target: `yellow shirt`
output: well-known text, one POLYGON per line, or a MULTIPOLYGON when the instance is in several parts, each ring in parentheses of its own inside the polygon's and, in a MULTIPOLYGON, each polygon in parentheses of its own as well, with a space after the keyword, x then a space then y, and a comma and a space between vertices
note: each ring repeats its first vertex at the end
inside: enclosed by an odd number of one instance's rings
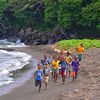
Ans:
POLYGON ((72 57, 70 56, 66 56, 66 61, 69 65, 71 63, 72 59, 72 57))
POLYGON ((55 69, 59 69, 59 61, 53 61, 52 64, 53 68, 55 69))
POLYGON ((79 54, 83 54, 84 51, 84 47, 79 46, 77 49, 77 53, 79 54))

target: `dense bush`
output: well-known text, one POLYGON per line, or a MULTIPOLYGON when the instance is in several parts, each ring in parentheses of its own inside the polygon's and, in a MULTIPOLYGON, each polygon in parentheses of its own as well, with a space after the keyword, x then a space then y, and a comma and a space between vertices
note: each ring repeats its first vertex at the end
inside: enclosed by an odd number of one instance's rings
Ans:
POLYGON ((81 39, 83 40, 77 39, 73 39, 69 40, 63 40, 56 43, 57 48, 62 49, 66 49, 64 50, 69 49, 73 48, 73 49, 80 45, 80 43, 83 43, 84 47, 88 49, 91 48, 100 48, 100 40, 97 40, 93 39, 95 40, 85 39, 81 39))

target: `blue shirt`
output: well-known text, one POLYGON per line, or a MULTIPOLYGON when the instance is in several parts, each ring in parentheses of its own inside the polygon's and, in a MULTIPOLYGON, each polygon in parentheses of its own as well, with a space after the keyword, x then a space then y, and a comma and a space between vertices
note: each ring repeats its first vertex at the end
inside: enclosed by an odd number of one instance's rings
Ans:
POLYGON ((63 70, 67 70, 67 65, 66 61, 61 61, 60 64, 61 69, 63 70))
POLYGON ((36 80, 41 80, 42 78, 43 71, 41 70, 37 70, 36 73, 36 80))
POLYGON ((50 69, 48 68, 43 70, 44 74, 44 76, 49 76, 50 69))
POLYGON ((73 66, 73 69, 78 69, 79 65, 79 62, 77 61, 72 61, 71 65, 73 66))
POLYGON ((50 60, 47 58, 48 59, 43 59, 41 60, 42 68, 43 68, 45 64, 50 64, 50 60))

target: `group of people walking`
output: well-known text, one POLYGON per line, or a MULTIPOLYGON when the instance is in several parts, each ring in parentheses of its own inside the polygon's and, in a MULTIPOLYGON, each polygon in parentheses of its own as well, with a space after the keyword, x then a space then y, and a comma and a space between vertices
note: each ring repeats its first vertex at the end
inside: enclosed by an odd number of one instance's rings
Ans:
POLYGON ((48 86, 49 78, 51 76, 54 82, 57 83, 58 81, 58 76, 61 77, 63 86, 65 83, 66 77, 72 77, 73 82, 76 78, 77 79, 79 68, 80 70, 80 63, 82 59, 82 56, 84 52, 84 48, 82 42, 79 47, 76 48, 76 49, 78 56, 72 56, 70 52, 66 52, 66 53, 62 50, 57 54, 55 54, 51 57, 53 58, 49 58, 44 54, 43 60, 42 58, 40 62, 37 66, 37 70, 34 73, 35 85, 36 87, 39 86, 39 93, 41 90, 42 82, 44 82, 45 86, 45 90, 46 90, 48 86))

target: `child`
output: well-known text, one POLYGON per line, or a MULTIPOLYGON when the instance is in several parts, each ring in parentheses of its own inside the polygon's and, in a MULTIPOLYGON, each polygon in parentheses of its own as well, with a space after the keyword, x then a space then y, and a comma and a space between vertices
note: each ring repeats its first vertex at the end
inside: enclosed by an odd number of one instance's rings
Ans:
POLYGON ((61 62, 61 58, 62 60, 65 56, 65 54, 63 50, 61 50, 59 54, 59 57, 58 57, 61 62))
POLYGON ((41 61, 42 67, 43 69, 45 64, 50 64, 50 62, 46 55, 44 53, 44 56, 42 60, 41 61))
POLYGON ((39 63, 37 67, 38 67, 38 68, 34 74, 35 78, 35 85, 36 87, 39 86, 39 92, 41 92, 42 81, 43 71, 41 69, 41 65, 39 63))
MULTIPOLYGON (((58 55, 58 60, 61 61, 62 61, 63 58, 65 58, 65 54, 63 50, 61 50, 58 55)), ((61 74, 61 66, 59 66, 59 77, 61 74)))
POLYGON ((84 47, 82 43, 80 45, 76 50, 77 50, 78 57, 79 63, 82 59, 82 57, 84 53, 84 47))
POLYGON ((44 78, 45 87, 45 91, 47 89, 49 77, 50 71, 48 64, 47 66, 46 64, 43 70, 44 78))
POLYGON ((50 65, 52 78, 53 78, 54 74, 52 62, 55 60, 55 55, 53 55, 51 59, 50 65))
POLYGON ((77 57, 75 55, 74 59, 71 64, 73 69, 72 73, 73 81, 77 78, 79 67, 79 62, 77 57))
POLYGON ((60 64, 61 70, 62 80, 63 86, 65 84, 65 80, 67 73, 67 64, 65 58, 62 58, 62 59, 59 64, 60 64))
POLYGON ((59 62, 56 57, 53 62, 52 60, 53 73, 54 73, 53 78, 54 78, 54 82, 57 82, 59 70, 59 62))
POLYGON ((66 61, 68 66, 69 78, 70 76, 71 70, 71 66, 72 58, 69 52, 67 52, 66 61))

